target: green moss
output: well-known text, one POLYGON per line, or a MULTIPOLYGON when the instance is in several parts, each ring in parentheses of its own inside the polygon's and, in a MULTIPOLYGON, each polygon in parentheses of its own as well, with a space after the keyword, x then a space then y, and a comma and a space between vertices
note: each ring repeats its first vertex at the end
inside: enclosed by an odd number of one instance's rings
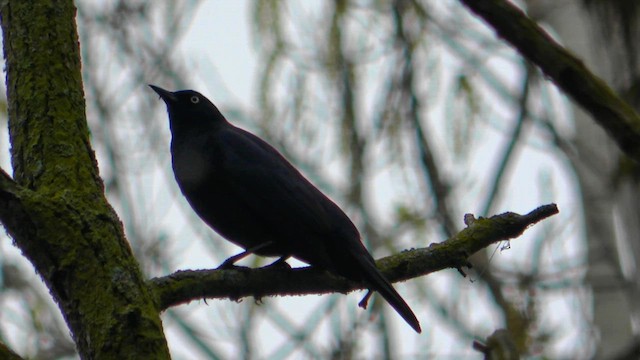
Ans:
POLYGON ((120 221, 105 198, 94 155, 89 145, 89 132, 86 119, 73 1, 52 2, 43 0, 25 1, 7 1, 2 10, 2 25, 7 74, 9 124, 14 180, 26 190, 20 192, 21 207, 19 226, 10 227, 11 236, 42 277, 59 305, 70 328, 83 358, 133 358, 169 358, 168 351, 158 312, 144 281, 139 267, 126 241, 120 221))

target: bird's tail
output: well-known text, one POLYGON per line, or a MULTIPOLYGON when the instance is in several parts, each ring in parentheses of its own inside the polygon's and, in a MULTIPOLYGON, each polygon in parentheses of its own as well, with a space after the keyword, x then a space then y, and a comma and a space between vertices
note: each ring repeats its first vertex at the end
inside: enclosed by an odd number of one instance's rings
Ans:
POLYGON ((371 290, 377 291, 398 313, 416 332, 421 333, 421 328, 418 320, 412 310, 390 283, 380 272, 372 259, 362 257, 358 260, 364 268, 363 275, 364 280, 371 288, 371 290))

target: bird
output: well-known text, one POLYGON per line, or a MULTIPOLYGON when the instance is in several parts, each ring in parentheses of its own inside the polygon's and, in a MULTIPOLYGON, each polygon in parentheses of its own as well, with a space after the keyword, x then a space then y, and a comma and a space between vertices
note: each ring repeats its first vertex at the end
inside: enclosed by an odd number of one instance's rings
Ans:
POLYGON ((169 91, 154 85, 149 85, 166 104, 171 135, 170 149, 174 176, 182 193, 197 215, 210 227, 226 239, 243 248, 244 252, 227 260, 223 265, 230 265, 248 253, 269 257, 279 257, 283 262, 291 256, 309 265, 366 285, 370 290, 361 303, 365 303, 372 291, 378 292, 417 333, 421 333, 420 324, 412 310, 375 265, 375 261, 363 244, 358 230, 341 208, 324 194, 297 170, 283 155, 261 138, 230 123, 214 104, 199 92, 192 90, 169 91))

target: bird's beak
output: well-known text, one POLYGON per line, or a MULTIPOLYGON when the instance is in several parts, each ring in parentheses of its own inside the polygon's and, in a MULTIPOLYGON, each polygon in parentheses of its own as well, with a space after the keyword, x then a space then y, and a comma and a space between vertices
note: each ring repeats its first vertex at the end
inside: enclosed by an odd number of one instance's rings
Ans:
POLYGON ((149 84, 149 88, 150 86, 160 97, 167 105, 177 102, 177 99, 174 93, 170 91, 166 90, 154 85, 149 84))

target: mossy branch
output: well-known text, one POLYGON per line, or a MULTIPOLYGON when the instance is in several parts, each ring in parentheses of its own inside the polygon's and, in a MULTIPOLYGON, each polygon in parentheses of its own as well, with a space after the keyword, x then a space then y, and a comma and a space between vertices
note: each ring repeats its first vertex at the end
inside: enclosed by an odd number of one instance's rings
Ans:
MULTIPOLYGON (((179 271, 170 275, 149 280, 148 284, 156 298, 157 306, 162 310, 198 299, 227 299, 236 300, 251 296, 258 299, 266 296, 320 294, 337 292, 346 293, 363 288, 362 284, 353 282, 310 267, 290 269, 279 267, 268 267, 256 269, 238 267, 228 270, 189 270, 179 271)), ((524 216, 510 212, 487 218, 476 219, 471 215, 465 216, 466 228, 443 243, 433 244, 428 247, 409 250, 377 260, 377 265, 387 278, 393 282, 402 281, 418 277, 447 268, 460 269, 468 264, 467 258, 474 253, 494 243, 518 237, 530 226, 559 212, 555 203, 537 208, 524 216)))
POLYGON ((497 34, 513 46, 526 58, 536 65, 561 89, 578 104, 591 114, 595 121, 605 129, 623 151, 636 161, 640 161, 640 115, 626 102, 619 97, 605 82, 590 71, 582 61, 552 39, 547 33, 516 6, 505 0, 460 0, 463 4, 493 27, 497 34))
POLYGON ((0 342, 0 359, 9 360, 22 360, 24 359, 10 349, 4 344, 0 342))
POLYGON ((10 175, 0 168, 0 224, 4 224, 6 228, 10 228, 13 226, 18 226, 25 218, 24 213, 25 211, 23 202, 20 193, 29 190, 26 190, 21 187, 12 179, 10 175))
POLYGON ((8 198, 15 198, 20 190, 20 186, 13 180, 9 174, 4 171, 4 169, 0 168, 0 208, 7 204, 8 198))

